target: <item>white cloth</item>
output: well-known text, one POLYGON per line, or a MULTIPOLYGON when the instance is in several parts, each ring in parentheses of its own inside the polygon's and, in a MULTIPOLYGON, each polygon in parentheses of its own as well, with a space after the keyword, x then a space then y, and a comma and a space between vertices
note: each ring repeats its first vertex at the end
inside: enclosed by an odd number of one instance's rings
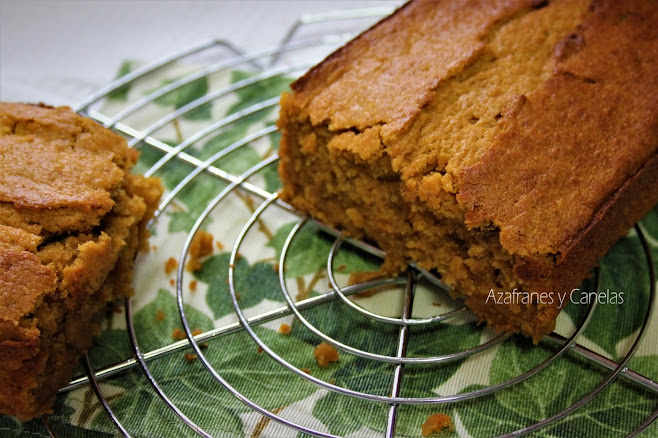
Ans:
POLYGON ((246 50, 266 49, 277 44, 301 15, 344 8, 368 7, 386 5, 396 6, 400 1, 339 1, 333 0, 299 1, 222 1, 130 1, 0 0, 0 100, 34 102, 40 101, 54 105, 75 105, 112 80, 121 62, 126 59, 153 62, 175 52, 212 38, 225 39, 246 50))

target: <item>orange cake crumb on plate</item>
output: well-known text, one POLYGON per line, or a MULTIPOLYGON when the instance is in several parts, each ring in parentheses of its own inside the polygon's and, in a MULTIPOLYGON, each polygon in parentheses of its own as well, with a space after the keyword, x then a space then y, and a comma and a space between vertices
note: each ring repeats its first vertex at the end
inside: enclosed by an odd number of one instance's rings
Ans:
POLYGON ((442 413, 436 413, 427 417, 427 418, 421 429, 422 435, 426 437, 431 435, 435 433, 440 433, 446 428, 450 431, 455 430, 450 416, 442 413))
POLYGON ((198 359, 198 355, 193 353, 186 353, 184 356, 186 362, 190 363, 198 359))
POLYGON ((169 275, 178 267, 178 263, 176 259, 172 257, 171 257, 165 262, 164 269, 166 274, 169 275))
POLYGON ((281 334, 285 335, 289 335, 291 332, 291 327, 289 324, 283 323, 279 326, 278 332, 281 334))
POLYGON ((339 354, 337 350, 331 345, 325 342, 322 342, 316 346, 314 350, 314 354, 317 364, 322 368, 328 367, 330 363, 339 361, 339 354))
POLYGON ((173 340, 182 340, 186 338, 186 334, 185 333, 182 329, 178 328, 174 328, 171 335, 173 340))
POLYGON ((203 230, 198 230, 191 242, 189 250, 189 260, 186 266, 186 269, 191 272, 195 272, 200 270, 202 266, 200 260, 201 259, 213 253, 213 242, 214 238, 212 234, 203 230))

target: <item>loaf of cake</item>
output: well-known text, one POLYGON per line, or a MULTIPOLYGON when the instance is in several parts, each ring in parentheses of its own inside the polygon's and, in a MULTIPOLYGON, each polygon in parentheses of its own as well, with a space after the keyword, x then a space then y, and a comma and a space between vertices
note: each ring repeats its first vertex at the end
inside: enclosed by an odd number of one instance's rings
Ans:
POLYGON ((137 252, 145 247, 148 234, 145 225, 155 210, 162 191, 159 180, 130 174, 137 157, 136 151, 129 149, 122 137, 75 113, 70 108, 0 102, 0 309, 0 413, 27 420, 49 412, 59 388, 69 382, 80 355, 90 347, 93 335, 99 332, 100 319, 111 303, 132 295, 133 264, 137 252))
POLYGON ((387 253, 383 269, 395 273, 411 259, 424 269, 436 271, 481 319, 500 331, 521 332, 537 341, 553 330, 558 313, 569 301, 568 294, 584 280, 607 250, 658 202, 658 2, 640 0, 618 1, 413 1, 342 47, 291 85, 292 92, 283 94, 278 124, 282 132, 279 170, 284 185, 280 196, 299 210, 356 238, 371 240, 387 253))

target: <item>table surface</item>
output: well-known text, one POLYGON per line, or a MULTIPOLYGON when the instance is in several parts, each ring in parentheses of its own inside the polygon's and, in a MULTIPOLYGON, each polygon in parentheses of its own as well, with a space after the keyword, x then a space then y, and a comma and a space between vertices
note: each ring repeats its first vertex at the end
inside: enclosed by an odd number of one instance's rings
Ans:
POLYGON ((345 8, 353 8, 385 4, 396 5, 400 1, 346 1, 326 0, 304 1, 100 1, 32 1, 0 0, 0 100, 33 102, 40 101, 54 105, 67 104, 73 106, 112 80, 121 62, 128 58, 146 62, 154 61, 174 52, 212 38, 225 39, 246 50, 257 50, 271 47, 281 40, 288 29, 302 14, 345 8))

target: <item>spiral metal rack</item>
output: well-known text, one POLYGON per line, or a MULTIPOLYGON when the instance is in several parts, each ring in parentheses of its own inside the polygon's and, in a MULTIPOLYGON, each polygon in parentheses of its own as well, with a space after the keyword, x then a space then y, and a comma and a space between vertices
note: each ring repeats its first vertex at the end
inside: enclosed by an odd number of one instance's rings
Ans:
MULTIPOLYGON (((268 99, 237 112, 196 133, 173 147, 153 137, 154 132, 202 105, 277 75, 300 75, 311 64, 279 62, 303 50, 321 48, 325 54, 347 40, 348 36, 332 34, 303 40, 296 38, 302 31, 317 24, 354 23, 362 28, 363 20, 373 20, 391 12, 389 7, 342 11, 302 17, 289 31, 280 45, 270 50, 249 54, 224 41, 211 41, 173 55, 154 64, 135 70, 103 88, 80 105, 76 110, 123 134, 131 147, 153 148, 163 155, 146 174, 151 175, 172 160, 184 162, 193 169, 163 200, 149 226, 156 222, 164 210, 190 182, 204 172, 229 184, 204 209, 189 234, 179 258, 176 286, 179 312, 187 339, 150 351, 141 351, 132 321, 131 302, 125 302, 127 326, 134 353, 133 357, 108 367, 93 370, 87 357, 82 361, 87 375, 75 379, 63 391, 89 384, 120 434, 130 437, 130 433, 112 411, 97 382, 102 379, 135 367, 141 369, 156 393, 191 430, 202 436, 211 436, 168 397, 151 371, 152 362, 173 352, 192 348, 213 378, 255 412, 295 430, 315 436, 333 436, 287 419, 257 404, 233 386, 207 359, 201 346, 205 342, 239 331, 245 331, 265 353, 289 372, 326 390, 388 406, 388 418, 383 428, 385 437, 395 437, 400 407, 404 405, 442 404, 477 398, 509 388, 542 371, 568 352, 609 370, 608 374, 588 393, 558 413, 521 429, 510 432, 503 436, 519 436, 536 431, 570 415, 591 400, 617 378, 632 381, 658 395, 658 384, 628 368, 628 363, 640 344, 654 307, 656 280, 651 253, 641 227, 635 226, 646 260, 649 297, 642 324, 634 342, 622 360, 614 362, 579 344, 578 339, 587 326, 595 310, 594 303, 569 339, 552 332, 542 341, 553 346, 553 352, 545 361, 508 380, 479 389, 452 395, 414 398, 401 396, 406 365, 412 364, 435 367, 478 354, 506 340, 509 335, 498 335, 472 348, 454 353, 429 357, 408 357, 407 352, 411 326, 438 324, 469 311, 462 306, 443 314, 424 318, 412 317, 415 287, 421 277, 437 288, 445 287, 432 274, 410 266, 405 277, 381 280, 376 279, 350 286, 339 287, 334 270, 334 257, 345 242, 338 232, 316 222, 316 226, 336 237, 326 265, 331 288, 329 292, 297 301, 292 296, 283 273, 295 237, 309 219, 301 217, 288 236, 279 259, 279 279, 285 306, 248 317, 241 307, 236 290, 236 272, 234 268, 246 235, 267 209, 279 208, 294 214, 294 209, 278 198, 276 193, 270 193, 248 181, 251 176, 277 162, 275 153, 241 175, 234 175, 213 165, 216 161, 247 144, 276 131, 276 127, 268 126, 239 140, 206 160, 201 160, 186 152, 186 148, 219 129, 235 123, 259 110, 276 107, 278 98, 268 99), (238 321, 194 336, 184 308, 183 289, 184 268, 192 240, 206 217, 233 191, 241 191, 262 200, 233 243, 228 272, 230 295, 238 321), (291 314, 318 338, 335 346, 338 350, 367 360, 391 363, 393 371, 389 395, 379 395, 347 388, 307 374, 288 362, 258 336, 254 326, 291 314), (345 344, 325 333, 304 317, 301 311, 336 301, 374 321, 397 326, 397 350, 395 355, 377 354, 345 344), (222 90, 214 91, 178 109, 145 129, 138 130, 123 121, 150 103, 193 81, 213 73, 238 67, 248 67, 257 73, 222 90), (106 116, 98 109, 108 94, 190 56, 198 56, 217 49, 222 53, 221 61, 210 63, 151 93, 112 116, 106 116), (404 305, 401 317, 383 316, 368 310, 348 298, 352 294, 384 285, 404 285, 404 305)), ((363 242, 349 241, 349 245, 381 258, 381 251, 363 242)), ((627 436, 636 436, 652 424, 658 415, 657 410, 627 436)), ((53 437, 57 434, 45 416, 42 420, 53 437)), ((597 273, 595 291, 600 277, 597 273)))

